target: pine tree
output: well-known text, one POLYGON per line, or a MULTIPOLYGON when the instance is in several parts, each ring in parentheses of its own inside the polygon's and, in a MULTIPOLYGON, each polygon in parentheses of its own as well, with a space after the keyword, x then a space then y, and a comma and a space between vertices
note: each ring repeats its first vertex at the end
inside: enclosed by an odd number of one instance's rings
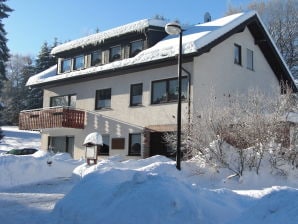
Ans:
MULTIPOLYGON (((38 55, 36 60, 35 73, 35 74, 43 71, 47 69, 56 64, 56 59, 50 54, 53 47, 57 46, 58 42, 56 38, 54 40, 53 46, 49 46, 47 42, 44 42, 38 55)), ((42 108, 42 104, 43 92, 41 88, 33 88, 29 90, 28 101, 29 99, 29 105, 30 109, 42 108)))
POLYGON ((6 79, 6 73, 5 64, 8 60, 9 56, 9 50, 6 43, 7 43, 6 32, 4 28, 4 25, 1 19, 8 18, 8 13, 14 11, 5 4, 6 0, 0 0, 0 52, 1 50, 0 57, 0 87, 2 86, 2 82, 6 79))

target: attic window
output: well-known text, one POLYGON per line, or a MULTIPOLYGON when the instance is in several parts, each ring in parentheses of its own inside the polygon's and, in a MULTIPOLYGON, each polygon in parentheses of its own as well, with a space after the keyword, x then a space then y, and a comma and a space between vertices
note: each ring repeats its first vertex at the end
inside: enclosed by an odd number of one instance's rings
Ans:
POLYGON ((98 50, 91 53, 91 66, 96 66, 101 64, 102 63, 102 59, 101 52, 102 54, 101 50, 98 50))
POLYGON ((79 70, 84 68, 84 55, 80 55, 74 58, 74 70, 79 70))
POLYGON ((116 61, 121 59, 121 49, 120 45, 112 47, 110 49, 110 57, 109 61, 111 62, 116 61))
POLYGON ((234 44, 234 63, 240 65, 242 65, 241 46, 237 44, 234 44))
POLYGON ((70 59, 66 59, 62 60, 61 65, 61 73, 63 73, 71 71, 71 59, 69 58, 70 59))
POLYGON ((140 52, 143 50, 143 45, 144 45, 142 40, 138 40, 138 41, 131 42, 130 45, 130 57, 134 57, 135 56, 140 52))

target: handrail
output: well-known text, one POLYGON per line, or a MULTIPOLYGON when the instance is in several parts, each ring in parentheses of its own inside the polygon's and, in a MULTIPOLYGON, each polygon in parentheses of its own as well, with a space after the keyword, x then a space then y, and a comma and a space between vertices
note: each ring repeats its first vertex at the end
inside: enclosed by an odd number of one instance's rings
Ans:
POLYGON ((47 110, 56 109, 61 109, 59 108, 66 109, 71 109, 88 113, 88 114, 92 114, 99 117, 103 117, 107 119, 108 119, 124 124, 140 129, 144 129, 144 127, 139 125, 137 125, 114 118, 113 117, 101 114, 99 112, 87 110, 85 109, 72 107, 70 106, 55 106, 53 107, 48 107, 40 108, 29 110, 24 110, 19 113, 23 113, 21 112, 27 113, 37 111, 47 110))

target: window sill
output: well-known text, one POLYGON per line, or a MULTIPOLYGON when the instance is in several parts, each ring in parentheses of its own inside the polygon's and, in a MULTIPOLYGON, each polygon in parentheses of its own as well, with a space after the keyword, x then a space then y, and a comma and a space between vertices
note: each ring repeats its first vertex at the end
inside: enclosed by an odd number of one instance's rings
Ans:
POLYGON ((111 111, 114 109, 110 108, 95 108, 95 111, 111 111))
POLYGON ((146 107, 144 105, 140 104, 138 105, 131 105, 128 107, 133 108, 146 107))

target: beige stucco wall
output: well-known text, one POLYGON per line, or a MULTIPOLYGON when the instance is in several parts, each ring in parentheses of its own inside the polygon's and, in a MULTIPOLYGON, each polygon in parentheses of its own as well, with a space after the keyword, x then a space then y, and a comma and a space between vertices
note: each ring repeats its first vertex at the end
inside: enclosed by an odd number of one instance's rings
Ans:
MULTIPOLYGON (((172 124, 176 124, 177 102, 171 103, 151 105, 151 81, 177 77, 177 65, 171 66, 149 70, 107 78, 72 84, 52 88, 44 90, 44 107, 50 107, 50 97, 55 96, 73 94, 77 94, 76 108, 88 111, 86 118, 86 124, 85 129, 51 129, 43 130, 42 139, 42 146, 45 151, 47 147, 48 136, 75 136, 75 142, 74 157, 79 158, 84 156, 84 151, 82 145, 85 137, 92 132, 97 131, 103 134, 110 134, 110 139, 121 137, 125 138, 125 150, 118 150, 110 149, 110 155, 115 155, 120 154, 126 156, 128 153, 128 146, 129 142, 128 137, 128 133, 143 133, 143 128, 150 125, 172 124), (95 106, 95 96, 96 90, 110 88, 112 89, 111 105, 111 109, 107 110, 94 110, 95 106), (130 85, 138 83, 143 83, 143 105, 138 107, 130 107, 130 85)), ((192 63, 187 63, 183 67, 192 73, 192 63)), ((187 113, 188 102, 183 102, 183 114, 187 113)), ((187 75, 185 72, 183 75, 187 75)), ((144 136, 142 135, 143 141, 144 136)))
POLYGON ((209 98, 210 94, 214 94, 218 100, 222 100, 230 95, 234 96, 238 94, 246 93, 248 89, 258 89, 269 93, 269 92, 278 90, 278 81, 269 65, 263 55, 258 46, 255 44, 254 39, 247 28, 242 32, 234 35, 225 41, 215 47, 209 52, 194 58, 194 72, 193 76, 194 88, 194 95, 198 97, 194 101, 194 108, 200 108, 201 105, 204 105, 204 100, 209 98), (234 43, 242 46, 242 67, 234 63, 234 43), (246 54, 247 48, 253 51, 254 57, 254 71, 247 69, 246 54))

